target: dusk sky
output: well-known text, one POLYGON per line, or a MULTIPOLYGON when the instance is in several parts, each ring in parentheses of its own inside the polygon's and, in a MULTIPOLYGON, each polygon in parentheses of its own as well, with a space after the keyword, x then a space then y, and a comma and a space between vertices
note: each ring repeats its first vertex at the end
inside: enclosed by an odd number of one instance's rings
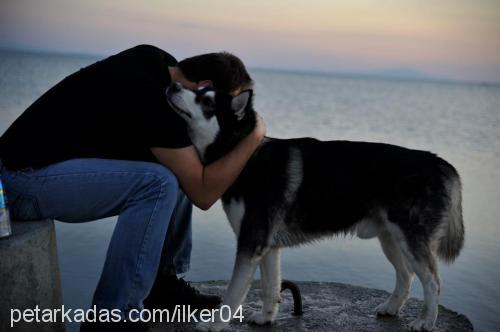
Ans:
POLYGON ((126 0, 114 1, 92 0, 0 0, 0 48, 8 48, 108 55, 140 43, 154 44, 173 54, 178 59, 205 52, 227 50, 240 56, 248 66, 253 67, 350 73, 375 73, 390 70, 413 70, 432 77, 459 80, 500 82, 500 0, 437 0, 353 0, 347 1, 307 0, 199 1, 189 0, 175 1, 159 0, 139 1, 126 0))

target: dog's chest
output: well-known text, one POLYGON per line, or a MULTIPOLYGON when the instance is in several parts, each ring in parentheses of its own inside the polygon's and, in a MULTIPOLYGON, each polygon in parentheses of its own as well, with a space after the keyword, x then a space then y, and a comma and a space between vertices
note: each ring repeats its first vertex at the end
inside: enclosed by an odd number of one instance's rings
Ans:
POLYGON ((235 234, 238 235, 240 230, 241 225, 245 212, 245 206, 243 200, 238 200, 233 198, 226 203, 223 203, 223 208, 229 221, 232 228, 235 234))

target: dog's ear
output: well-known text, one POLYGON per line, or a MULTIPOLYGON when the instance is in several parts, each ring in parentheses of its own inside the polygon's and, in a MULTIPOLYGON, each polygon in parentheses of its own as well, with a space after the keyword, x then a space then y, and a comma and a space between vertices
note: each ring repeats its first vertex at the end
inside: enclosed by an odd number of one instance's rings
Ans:
POLYGON ((242 92, 237 96, 232 99, 231 103, 231 107, 233 111, 236 116, 238 121, 242 119, 244 117, 246 108, 248 104, 252 97, 253 91, 249 89, 242 92))

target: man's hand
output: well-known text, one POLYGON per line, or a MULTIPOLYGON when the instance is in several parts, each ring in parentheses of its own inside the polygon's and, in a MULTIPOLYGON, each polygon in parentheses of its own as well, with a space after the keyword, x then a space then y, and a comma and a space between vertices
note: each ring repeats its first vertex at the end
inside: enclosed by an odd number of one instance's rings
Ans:
POLYGON ((257 113, 257 123, 255 129, 237 145, 234 149, 224 156, 209 165, 204 166, 201 162, 194 146, 176 149, 163 148, 157 147, 151 148, 151 151, 160 162, 171 170, 177 177, 183 190, 194 204, 202 210, 207 210, 216 202, 238 177, 247 162, 264 137, 266 132, 266 126, 262 118, 257 113))

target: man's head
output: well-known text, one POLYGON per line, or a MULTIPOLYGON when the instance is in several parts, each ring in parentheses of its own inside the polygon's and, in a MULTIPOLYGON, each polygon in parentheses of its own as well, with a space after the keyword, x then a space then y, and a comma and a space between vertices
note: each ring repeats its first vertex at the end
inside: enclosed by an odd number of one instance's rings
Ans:
POLYGON ((245 67, 242 61, 234 55, 227 52, 218 52, 199 55, 184 59, 177 64, 177 66, 187 80, 202 86, 211 86, 224 93, 237 94, 242 90, 251 86, 252 80, 245 67))

